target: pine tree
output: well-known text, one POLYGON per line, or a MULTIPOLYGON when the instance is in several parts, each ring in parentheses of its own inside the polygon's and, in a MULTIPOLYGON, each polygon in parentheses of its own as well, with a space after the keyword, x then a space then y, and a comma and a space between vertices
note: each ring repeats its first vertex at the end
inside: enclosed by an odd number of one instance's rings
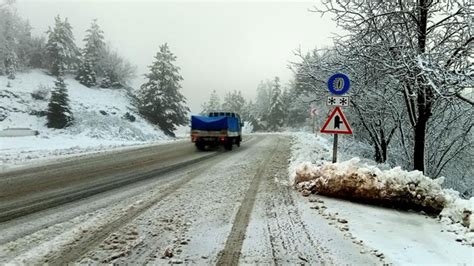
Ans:
POLYGON ((210 96, 209 101, 201 105, 202 109, 201 114, 203 114, 205 115, 211 112, 213 112, 220 111, 222 107, 221 108, 220 98, 217 93, 214 89, 210 96))
POLYGON ((78 72, 76 78, 80 83, 88 87, 91 87, 96 85, 96 73, 93 68, 92 61, 88 56, 89 55, 85 54, 81 61, 81 65, 79 67, 78 72))
POLYGON ((127 81, 134 77, 136 71, 136 67, 131 64, 127 60, 120 56, 117 52, 106 46, 103 53, 100 57, 98 64, 98 69, 101 71, 96 72, 97 76, 103 77, 100 83, 100 87, 105 88, 122 88, 127 87, 127 81))
POLYGON ((290 127, 299 127, 304 125, 309 116, 308 109, 308 105, 303 99, 306 97, 298 92, 297 84, 292 83, 289 89, 286 90, 284 94, 283 101, 285 105, 287 115, 286 116, 286 125, 290 127))
POLYGON ((268 118, 268 127, 269 129, 274 131, 279 129, 279 128, 283 126, 285 113, 284 112, 284 104, 282 100, 282 95, 280 85, 280 81, 278 77, 275 77, 272 90, 272 96, 271 105, 268 118))
POLYGON ((110 73, 109 71, 105 71, 104 74, 104 76, 100 84, 100 87, 103 88, 111 88, 113 83, 112 84, 112 80, 109 73, 110 73))
POLYGON ((18 61, 18 57, 15 50, 15 46, 17 42, 17 39, 15 35, 14 19, 13 15, 9 12, 7 12, 5 21, 4 30, 3 35, 4 33, 4 44, 1 50, 3 50, 3 54, 4 60, 3 65, 5 70, 4 71, 8 78, 9 79, 15 79, 17 69, 19 64, 18 61))
POLYGON ((64 81, 62 70, 60 68, 57 78, 55 82, 55 87, 52 92, 49 104, 48 103, 47 122, 47 126, 50 128, 55 128, 59 129, 64 128, 72 124, 73 120, 73 116, 71 110, 69 106, 69 100, 66 85, 64 81))
POLYGON ((121 82, 121 78, 112 70, 106 70, 108 71, 104 71, 104 76, 100 83, 100 87, 103 88, 123 88, 125 85, 125 83, 122 84, 121 82))
POLYGON ((176 57, 169 49, 166 43, 160 47, 160 51, 156 54, 154 63, 149 67, 150 72, 144 76, 149 80, 141 86, 137 96, 138 100, 138 108, 140 113, 148 120, 153 123, 158 125, 166 135, 174 136, 174 131, 177 125, 185 125, 188 121, 187 113, 190 110, 185 106, 186 102, 185 98, 180 92, 181 87, 180 83, 183 79, 179 72, 180 68, 174 65, 176 57))
POLYGON ((24 20, 19 16, 15 5, 15 1, 5 1, 0 0, 0 75, 7 75, 11 80, 15 77, 17 72, 26 66, 30 66, 31 54, 33 50, 33 39, 31 35, 31 27, 28 22, 24 20))
POLYGON ((79 51, 74 42, 74 38, 72 32, 72 27, 66 18, 63 23, 58 15, 55 19, 55 24, 53 28, 50 27, 48 31, 48 39, 46 47, 50 60, 49 65, 50 71, 52 75, 58 76, 61 68, 63 70, 74 69, 77 65, 78 61, 79 51))
POLYGON ((5 71, 7 75, 8 79, 15 79, 16 75, 17 67, 18 65, 17 56, 13 49, 8 52, 5 62, 5 71))
POLYGON ((4 65, 3 58, 0 57, 0 76, 5 75, 6 71, 6 69, 4 65))
POLYGON ((293 118, 289 115, 289 111, 292 106, 294 100, 295 100, 289 88, 285 88, 282 93, 281 97, 283 114, 283 126, 288 126, 293 118))
POLYGON ((84 37, 85 46, 84 50, 84 54, 89 58, 95 72, 99 74, 100 68, 99 70, 98 62, 105 49, 105 44, 104 39, 103 32, 97 23, 97 19, 94 19, 92 23, 90 28, 86 31, 87 33, 85 39, 84 37))
MULTIPOLYGON (((80 83, 88 87, 96 86, 96 76, 101 70, 98 63, 101 55, 104 51, 105 45, 104 41, 103 32, 98 25, 96 18, 92 23, 90 28, 86 31, 87 33, 84 39, 85 47, 82 51, 82 55, 81 59, 80 64, 76 78, 80 83)), ((111 87, 107 84, 106 86, 111 87)), ((107 78, 110 80, 110 77, 107 78)))
POLYGON ((245 101, 245 102, 241 108, 239 115, 243 121, 250 121, 250 118, 253 117, 253 112, 255 108, 255 104, 251 101, 253 100, 248 100, 250 101, 245 101))
POLYGON ((227 112, 234 112, 239 114, 242 113, 242 109, 246 103, 245 99, 242 95, 241 91, 234 91, 226 94, 222 108, 227 112))
POLYGON ((257 97, 255 103, 253 114, 254 120, 258 122, 258 126, 256 130, 266 130, 268 127, 268 120, 271 104, 272 96, 272 92, 273 82, 267 80, 266 82, 261 81, 257 88, 257 97))

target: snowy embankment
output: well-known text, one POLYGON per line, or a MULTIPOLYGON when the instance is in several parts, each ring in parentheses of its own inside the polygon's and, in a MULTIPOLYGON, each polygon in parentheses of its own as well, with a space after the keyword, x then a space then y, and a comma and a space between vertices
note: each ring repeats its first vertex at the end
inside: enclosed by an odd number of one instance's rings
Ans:
POLYGON ((54 157, 87 152, 96 152, 118 147, 143 144, 158 141, 169 140, 163 133, 138 115, 126 90, 91 88, 85 87, 71 77, 65 78, 69 95, 71 109, 75 119, 73 125, 63 130, 50 129, 45 126, 48 101, 55 79, 41 70, 31 70, 30 72, 18 74, 15 80, 9 80, 5 77, 0 76, 0 131, 11 128, 28 128, 39 131, 39 136, 19 137, 0 137, 0 163, 3 168, 14 165, 23 164, 33 159, 53 158, 54 157))
MULTIPOLYGON (((386 170, 381 170, 374 164, 361 163, 357 157, 340 163, 330 163, 332 149, 330 141, 322 136, 316 136, 304 133, 294 134, 294 140, 292 148, 292 157, 289 168, 290 182, 306 196, 313 194, 323 195, 362 202, 408 210, 424 210, 428 212, 439 214, 437 219, 413 213, 407 213, 407 215, 415 215, 409 219, 418 218, 421 227, 425 219, 429 220, 431 225, 436 231, 427 233, 438 234, 446 234, 439 231, 455 232, 454 239, 466 245, 474 245, 474 217, 472 213, 474 209, 474 198, 467 200, 461 199, 456 191, 442 188, 443 178, 435 180, 425 176, 419 171, 405 171, 398 167, 386 170), (440 225, 438 229, 432 225, 433 221, 440 225)), ((357 220, 361 220, 361 216, 369 216, 366 220, 370 223, 370 214, 358 213, 351 211, 352 207, 346 209, 348 215, 357 220)), ((332 200, 335 207, 344 209, 344 204, 339 200, 332 200)), ((367 226, 360 230, 362 235, 366 235, 371 226, 367 226)), ((397 230, 393 224, 385 229, 397 230)), ((451 239, 440 237, 436 239, 451 239)))

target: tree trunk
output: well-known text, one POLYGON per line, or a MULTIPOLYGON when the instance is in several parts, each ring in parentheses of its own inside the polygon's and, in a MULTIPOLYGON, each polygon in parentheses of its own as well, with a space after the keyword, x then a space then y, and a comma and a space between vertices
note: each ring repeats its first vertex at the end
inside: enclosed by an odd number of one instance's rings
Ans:
POLYGON ((418 46, 420 54, 424 53, 425 51, 426 46, 427 30, 427 25, 429 4, 433 1, 425 0, 419 0, 419 4, 418 9, 419 13, 418 16, 418 23, 419 29, 418 38, 418 46))
POLYGON ((415 137, 414 146, 414 169, 419 171, 424 172, 424 163, 425 143, 426 127, 428 118, 424 114, 423 117, 420 113, 415 129, 414 139, 415 137))
POLYGON ((387 156, 388 144, 386 140, 384 139, 382 139, 381 142, 381 155, 382 159, 381 163, 385 163, 387 160, 387 156))
POLYGON ((380 146, 376 143, 372 146, 374 146, 374 158, 375 162, 380 163, 385 163, 387 159, 387 155, 388 145, 387 141, 385 139, 381 139, 380 142, 380 146))
POLYGON ((382 154, 380 149, 376 143, 374 145, 374 159, 376 163, 383 163, 382 154))
MULTIPOLYGON (((417 103, 418 115, 414 130, 414 169, 424 172, 425 168, 424 162, 425 148, 426 128, 428 120, 431 114, 431 102, 433 97, 431 88, 425 85, 423 85, 425 81, 423 79, 419 74, 421 73, 421 69, 417 76, 418 84, 417 103)), ((427 24, 429 4, 429 0, 419 0, 418 13, 418 51, 420 55, 425 53, 427 33, 427 24)))

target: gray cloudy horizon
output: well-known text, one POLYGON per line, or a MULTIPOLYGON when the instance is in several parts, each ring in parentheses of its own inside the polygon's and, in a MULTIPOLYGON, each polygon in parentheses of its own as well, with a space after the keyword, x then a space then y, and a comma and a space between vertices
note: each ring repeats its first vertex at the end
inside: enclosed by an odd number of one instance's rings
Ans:
POLYGON ((180 66, 183 79, 182 90, 193 113, 199 112, 201 104, 206 101, 212 90, 216 90, 221 97, 228 91, 241 90, 246 98, 253 98, 259 82, 279 76, 284 85, 294 76, 288 68, 288 62, 298 60, 293 54, 294 50, 300 48, 304 51, 332 45, 331 35, 336 31, 335 23, 330 19, 308 11, 316 2, 237 2, 131 1, 114 1, 110 0, 88 1, 47 1, 17 0, 16 4, 19 14, 30 21, 34 35, 44 35, 49 26, 53 24, 55 16, 67 17, 72 26, 77 45, 83 47, 82 40, 93 19, 97 19, 107 42, 121 55, 137 67, 137 78, 134 82, 134 88, 139 85, 161 44, 168 43, 172 52, 177 56, 176 65, 180 66))

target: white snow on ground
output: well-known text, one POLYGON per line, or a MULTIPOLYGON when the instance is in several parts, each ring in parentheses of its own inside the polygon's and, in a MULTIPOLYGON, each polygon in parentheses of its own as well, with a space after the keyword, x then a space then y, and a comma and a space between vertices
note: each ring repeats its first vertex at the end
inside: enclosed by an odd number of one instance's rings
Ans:
MULTIPOLYGON (((33 261, 38 261, 38 258, 44 257, 53 250, 70 245, 82 238, 82 236, 90 232, 99 231, 106 225, 130 212, 141 205, 144 201, 138 200, 133 203, 128 202, 109 208, 106 211, 102 210, 95 211, 94 215, 90 214, 82 215, 62 224, 58 224, 54 226, 37 232, 24 238, 29 242, 38 242, 44 238, 48 238, 54 235, 49 241, 45 241, 32 247, 8 263, 21 264, 33 261), (56 232, 60 232, 65 229, 61 234, 55 235, 56 232)), ((6 249, 11 250, 18 249, 22 249, 25 244, 20 242, 26 240, 22 239, 15 242, 11 242, 6 245, 6 249)), ((4 254, 8 253, 4 250, 4 254)))
POLYGON ((468 200, 465 200, 458 197, 459 193, 451 191, 448 191, 449 194, 447 196, 448 199, 447 204, 443 210, 440 215, 441 221, 447 226, 447 231, 452 232, 458 235, 457 241, 463 241, 468 244, 474 245, 474 197, 472 197, 468 200))
POLYGON ((348 221, 349 232, 355 237, 356 242, 362 240, 368 250, 376 250, 382 253, 388 262, 391 262, 397 265, 472 265, 474 258, 474 254, 473 247, 465 245, 455 241, 457 236, 447 232, 445 225, 439 223, 438 219, 434 219, 420 214, 405 212, 373 206, 355 203, 343 200, 318 196, 319 198, 323 199, 325 204, 327 213, 338 214, 337 216, 348 221))
POLYGON ((291 148, 291 154, 292 154, 289 165, 289 170, 290 184, 294 184, 294 179, 296 175, 296 169, 303 163, 308 162, 315 165, 320 165, 332 159, 332 146, 329 140, 319 135, 315 136, 314 134, 302 133, 293 133, 294 139, 291 148))
POLYGON ((347 175, 349 171, 376 172, 378 177, 390 182, 395 186, 403 186, 414 180, 422 184, 427 193, 440 194, 445 198, 444 208, 438 219, 414 213, 401 212, 394 210, 357 204, 342 200, 326 198, 327 207, 349 221, 352 234, 369 245, 383 252, 389 261, 402 264, 459 263, 473 264, 474 254, 471 246, 474 245, 474 218, 471 214, 474 209, 474 198, 467 200, 460 199, 455 191, 440 188, 441 180, 432 180, 415 171, 411 172, 404 171, 399 168, 383 171, 374 166, 363 163, 356 159, 343 163, 332 164, 328 162, 331 157, 332 147, 332 141, 321 135, 314 135, 306 133, 296 133, 294 137, 289 169, 290 181, 294 184, 297 171, 306 168, 307 172, 330 171, 334 174, 347 175), (431 262, 426 258, 432 258, 431 262))
POLYGON ((49 138, 38 136, 18 137, 0 138, 0 172, 10 170, 28 165, 38 164, 38 165, 73 157, 126 149, 131 149, 153 145, 168 143, 174 141, 180 141, 184 138, 179 137, 173 140, 167 139, 150 142, 138 141, 108 140, 99 139, 81 136, 65 135, 57 134, 59 135, 49 138))
POLYGON ((18 74, 15 80, 9 80, 5 77, 0 77, 0 130, 11 128, 30 128, 39 132, 39 136, 31 137, 0 137, 0 163, 3 168, 16 164, 23 164, 33 159, 74 154, 95 151, 99 151, 117 147, 148 143, 160 140, 170 140, 161 131, 138 115, 126 90, 92 88, 88 88, 80 84, 72 76, 65 79, 69 95, 70 104, 75 120, 73 125, 63 130, 50 129, 46 127, 46 117, 39 113, 47 110, 48 100, 36 100, 31 95, 39 89, 48 91, 50 97, 55 78, 46 74, 43 70, 36 69, 29 72, 18 74), (131 122, 123 117, 127 113, 134 116, 137 121, 131 122))

